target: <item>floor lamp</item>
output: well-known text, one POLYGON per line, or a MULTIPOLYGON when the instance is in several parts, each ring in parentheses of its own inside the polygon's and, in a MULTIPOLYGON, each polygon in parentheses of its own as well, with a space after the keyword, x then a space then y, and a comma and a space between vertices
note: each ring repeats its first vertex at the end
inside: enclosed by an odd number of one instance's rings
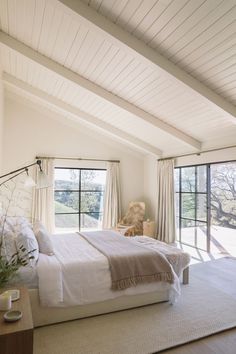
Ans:
POLYGON ((36 189, 40 189, 49 187, 50 185, 47 175, 43 172, 41 164, 41 160, 35 160, 37 161, 33 163, 18 169, 10 172, 1 176, 0 175, 0 179, 5 178, 3 182, 0 183, 0 187, 6 183, 7 182, 24 173, 26 173, 26 178, 24 183, 25 187, 35 187, 36 189), (33 166, 36 166, 34 165, 38 165, 39 171, 37 179, 37 183, 29 176, 28 169, 33 166), (11 176, 8 178, 6 177, 11 176))

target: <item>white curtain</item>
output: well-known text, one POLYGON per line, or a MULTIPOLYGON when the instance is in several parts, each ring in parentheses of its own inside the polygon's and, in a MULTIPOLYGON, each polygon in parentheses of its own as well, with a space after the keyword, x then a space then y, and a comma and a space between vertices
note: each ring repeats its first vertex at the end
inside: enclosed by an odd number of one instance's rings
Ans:
MULTIPOLYGON (((41 189, 35 189, 33 193, 32 208, 32 220, 33 222, 38 220, 42 222, 50 233, 53 233, 55 225, 54 218, 54 163, 54 159, 42 159, 41 166, 44 173, 46 174, 49 181, 50 187, 45 188, 41 189)), ((37 183, 37 178, 39 170, 37 167, 36 172, 36 177, 35 179, 37 183)))
POLYGON ((119 163, 113 163, 109 162, 107 166, 107 170, 106 183, 104 198, 103 224, 103 228, 111 228, 116 226, 121 216, 120 190, 119 163))
POLYGON ((161 241, 168 243, 172 243, 175 242, 176 233, 175 216, 175 202, 174 179, 174 160, 167 160, 159 161, 157 165, 157 238, 161 241))

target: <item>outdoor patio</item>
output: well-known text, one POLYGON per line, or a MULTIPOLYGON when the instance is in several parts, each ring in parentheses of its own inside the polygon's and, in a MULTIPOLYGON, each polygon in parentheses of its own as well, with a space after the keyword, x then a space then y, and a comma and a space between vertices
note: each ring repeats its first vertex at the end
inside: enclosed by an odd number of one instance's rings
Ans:
POLYGON ((227 256, 231 256, 236 257, 236 230, 213 225, 211 228, 211 232, 210 253, 207 253, 206 248, 206 236, 204 228, 197 227, 197 238, 195 238, 195 232, 194 228, 188 228, 182 229, 182 235, 181 239, 182 243, 178 242, 178 247, 179 247, 190 254, 192 258, 191 264, 208 261, 220 258, 227 256), (196 239, 197 241, 198 248, 194 247, 196 239))

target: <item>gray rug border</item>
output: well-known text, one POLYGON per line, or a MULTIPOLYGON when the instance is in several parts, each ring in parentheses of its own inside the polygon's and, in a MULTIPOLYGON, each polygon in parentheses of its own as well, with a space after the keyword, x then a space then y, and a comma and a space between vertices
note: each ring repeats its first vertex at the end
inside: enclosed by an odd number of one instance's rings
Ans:
POLYGON ((221 330, 217 330, 217 331, 210 334, 207 334, 203 336, 196 339, 188 340, 189 341, 184 341, 180 343, 173 346, 168 347, 159 351, 152 352, 150 353, 145 353, 147 354, 151 354, 164 353, 168 350, 175 349, 173 348, 178 348, 184 345, 187 345, 192 343, 197 342, 205 338, 213 337, 213 336, 218 334, 221 333, 229 331, 227 330, 231 330, 235 328, 236 328, 236 322, 235 320, 235 325, 226 328, 221 330))

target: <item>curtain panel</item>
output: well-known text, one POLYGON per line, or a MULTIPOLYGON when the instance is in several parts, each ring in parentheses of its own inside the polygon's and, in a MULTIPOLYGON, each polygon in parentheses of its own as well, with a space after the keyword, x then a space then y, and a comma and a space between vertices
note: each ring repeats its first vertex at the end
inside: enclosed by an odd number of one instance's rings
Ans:
MULTIPOLYGON (((41 189, 35 189, 33 193, 32 208, 32 222, 41 221, 45 226, 50 233, 54 232, 55 225, 54 206, 54 159, 42 159, 41 167, 43 171, 47 176, 50 183, 50 187, 41 189)), ((38 167, 35 171, 35 179, 37 183, 37 179, 39 172, 38 167)))
POLYGON ((174 178, 174 160, 167 160, 159 161, 157 165, 157 238, 161 241, 168 243, 172 243, 175 242, 176 236, 175 213, 175 201, 174 178))
POLYGON ((103 221, 103 227, 104 229, 116 227, 117 224, 120 219, 121 215, 120 181, 119 163, 113 163, 109 162, 107 165, 107 170, 106 183, 104 197, 103 221))

